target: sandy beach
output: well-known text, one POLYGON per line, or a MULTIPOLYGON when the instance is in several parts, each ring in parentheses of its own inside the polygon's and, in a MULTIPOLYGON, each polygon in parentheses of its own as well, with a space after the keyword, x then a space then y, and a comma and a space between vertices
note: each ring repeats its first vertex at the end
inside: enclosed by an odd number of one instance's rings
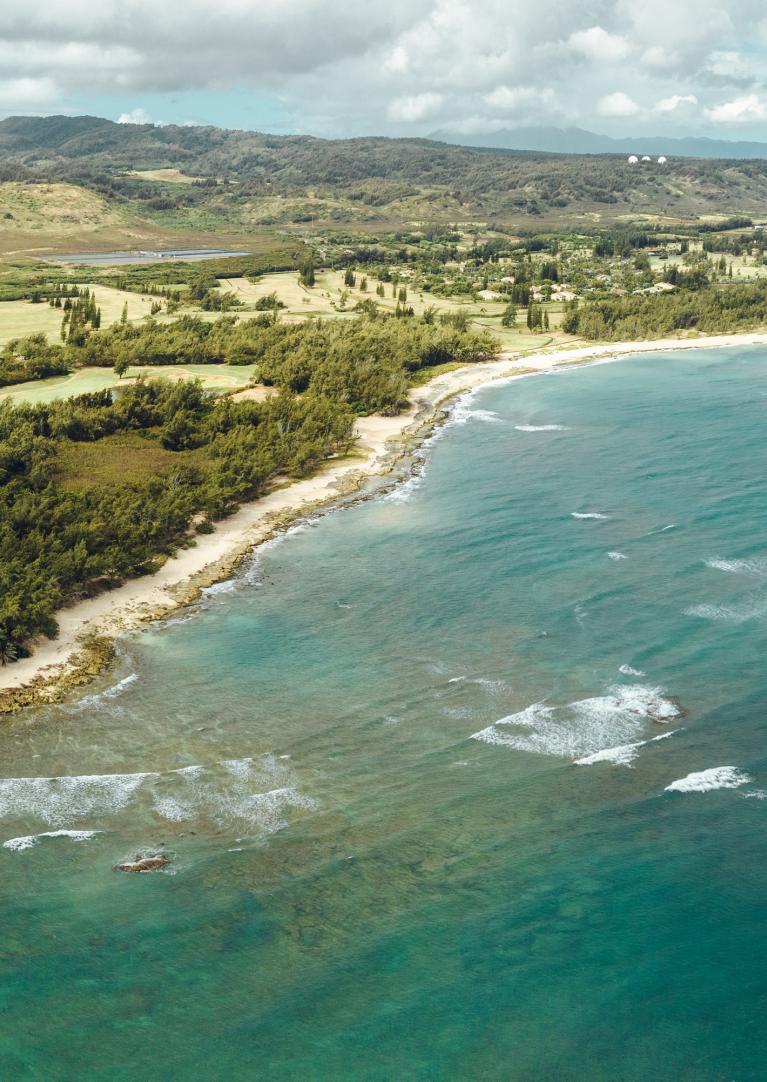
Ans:
MULTIPOLYGON (((396 417, 371 416, 357 421, 358 453, 353 457, 328 462, 316 475, 275 489, 268 496, 242 507, 236 514, 217 524, 213 534, 196 537, 196 544, 168 560, 157 573, 130 581, 112 591, 62 609, 58 614, 59 638, 37 642, 32 656, 0 669, 0 693, 4 693, 5 709, 30 702, 57 700, 82 664, 83 652, 90 640, 110 640, 149 621, 159 619, 198 596, 200 589, 228 576, 242 557, 293 520, 358 488, 367 478, 388 473, 408 446, 435 423, 442 405, 451 397, 494 381, 572 365, 648 352, 767 344, 767 332, 561 348, 529 354, 502 355, 498 360, 466 366, 441 375, 411 392, 411 408, 396 417)), ((91 660, 88 677, 98 671, 91 660)))

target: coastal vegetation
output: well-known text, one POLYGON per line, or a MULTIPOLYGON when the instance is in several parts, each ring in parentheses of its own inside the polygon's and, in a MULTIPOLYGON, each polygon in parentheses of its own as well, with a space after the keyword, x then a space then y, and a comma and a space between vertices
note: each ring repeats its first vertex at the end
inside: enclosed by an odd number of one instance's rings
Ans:
MULTIPOLYGON (((496 351, 492 337, 448 326, 385 317, 333 324, 313 322, 283 327, 269 319, 239 323, 226 316, 214 324, 184 319, 176 325, 133 328, 126 324, 90 335, 87 345, 107 341, 118 351, 137 334, 147 348, 167 336, 175 351, 184 341, 196 357, 241 359, 245 348, 259 366, 261 378, 280 389, 261 402, 208 395, 199 381, 173 383, 160 379, 141 379, 117 393, 101 391, 43 405, 0 405, 0 572, 0 661, 7 663, 26 653, 35 635, 56 636, 55 612, 61 605, 118 584, 128 576, 149 572, 180 545, 192 544, 195 531, 210 531, 212 521, 232 513, 242 501, 261 496, 277 476, 299 477, 315 469, 327 456, 347 452, 353 444, 354 415, 376 411, 394 413, 404 407, 410 374, 432 365, 486 358, 496 351)), ((80 346, 50 346, 43 340, 22 347, 65 357, 80 346)))

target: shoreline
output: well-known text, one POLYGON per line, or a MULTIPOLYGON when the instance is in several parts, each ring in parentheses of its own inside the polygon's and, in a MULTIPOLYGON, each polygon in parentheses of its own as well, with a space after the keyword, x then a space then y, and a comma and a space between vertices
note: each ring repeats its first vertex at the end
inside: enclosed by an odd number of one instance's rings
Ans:
POLYGON ((253 549, 316 509, 359 491, 368 479, 387 474, 435 428, 445 403, 461 393, 472 392, 490 383, 601 360, 608 361, 635 354, 767 344, 767 332, 564 347, 528 354, 503 354, 496 360, 467 365, 442 374, 410 392, 410 409, 392 418, 378 415, 357 419, 357 455, 327 462, 315 475, 280 487, 216 524, 213 534, 197 536, 195 545, 168 559, 156 573, 129 580, 120 587, 61 609, 57 614, 59 638, 40 641, 31 656, 0 669, 0 714, 10 714, 24 707, 62 701, 71 689, 91 682, 114 657, 114 639, 145 624, 155 622, 197 599, 203 589, 227 578, 253 549))

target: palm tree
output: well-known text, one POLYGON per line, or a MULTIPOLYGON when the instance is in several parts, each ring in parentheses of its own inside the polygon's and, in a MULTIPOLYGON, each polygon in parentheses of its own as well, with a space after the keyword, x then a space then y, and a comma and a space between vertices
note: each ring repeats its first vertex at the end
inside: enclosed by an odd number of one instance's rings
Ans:
POLYGON ((18 650, 17 646, 7 639, 4 638, 0 640, 0 666, 4 667, 8 664, 18 660, 18 650))

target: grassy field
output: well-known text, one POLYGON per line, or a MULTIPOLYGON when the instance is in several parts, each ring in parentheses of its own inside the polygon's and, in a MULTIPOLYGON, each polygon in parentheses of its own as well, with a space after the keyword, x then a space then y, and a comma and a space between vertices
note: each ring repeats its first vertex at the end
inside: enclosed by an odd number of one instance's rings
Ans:
POLYGON ((18 403, 45 403, 72 396, 126 385, 141 374, 153 378, 161 377, 174 380, 199 378, 208 390, 220 392, 245 389, 249 384, 254 372, 254 365, 237 366, 221 365, 187 365, 183 366, 133 366, 121 381, 110 368, 82 368, 66 376, 31 382, 0 389, 0 401, 7 400, 18 403))
MULTIPOLYGON (((281 312, 281 319, 292 321, 315 315, 338 317, 351 314, 356 302, 369 297, 384 310, 394 312, 398 301, 392 295, 392 283, 385 284, 386 296, 382 299, 375 294, 376 281, 370 278, 366 294, 359 291, 362 276, 358 271, 356 288, 344 287, 342 271, 317 272, 316 285, 310 289, 301 285, 295 271, 266 275, 254 282, 243 279, 221 279, 221 288, 238 296, 246 306, 240 313, 246 317, 257 300, 273 293, 287 306, 281 312)), ((524 308, 518 311, 518 327, 502 328, 501 318, 506 306, 506 301, 474 301, 469 297, 440 298, 428 293, 419 293, 408 288, 408 305, 413 307, 416 316, 420 316, 431 306, 440 314, 465 311, 475 327, 489 330, 498 336, 504 348, 510 350, 539 348, 549 339, 553 342, 566 339, 559 331, 562 319, 563 305, 559 303, 546 304, 551 326, 549 333, 531 335, 526 326, 524 308)), ((407 279, 400 284, 407 286, 407 279)))
MULTIPOLYGON (((0 304, 0 347, 13 339, 40 332, 46 333, 53 342, 59 342, 62 317, 61 309, 52 309, 47 303, 34 304, 29 301, 7 301, 0 304)), ((128 318, 132 323, 149 317, 152 303, 156 299, 90 282, 78 282, 79 287, 86 286, 95 293, 96 303, 102 312, 102 326, 107 327, 120 320, 124 306, 128 305, 128 318)), ((161 321, 175 318, 162 312, 153 317, 161 321)), ((194 310, 181 308, 178 315, 194 310)))
POLYGON ((187 175, 175 168, 157 168, 159 169, 139 170, 132 170, 126 175, 149 181, 178 184, 191 184, 198 178, 187 175))
POLYGON ((120 433, 103 438, 94 443, 82 442, 60 445, 55 464, 57 478, 63 487, 72 491, 80 491, 91 486, 104 487, 121 486, 168 474, 182 466, 194 465, 198 468, 204 468, 208 460, 204 450, 175 452, 164 449, 157 441, 136 433, 120 433))

